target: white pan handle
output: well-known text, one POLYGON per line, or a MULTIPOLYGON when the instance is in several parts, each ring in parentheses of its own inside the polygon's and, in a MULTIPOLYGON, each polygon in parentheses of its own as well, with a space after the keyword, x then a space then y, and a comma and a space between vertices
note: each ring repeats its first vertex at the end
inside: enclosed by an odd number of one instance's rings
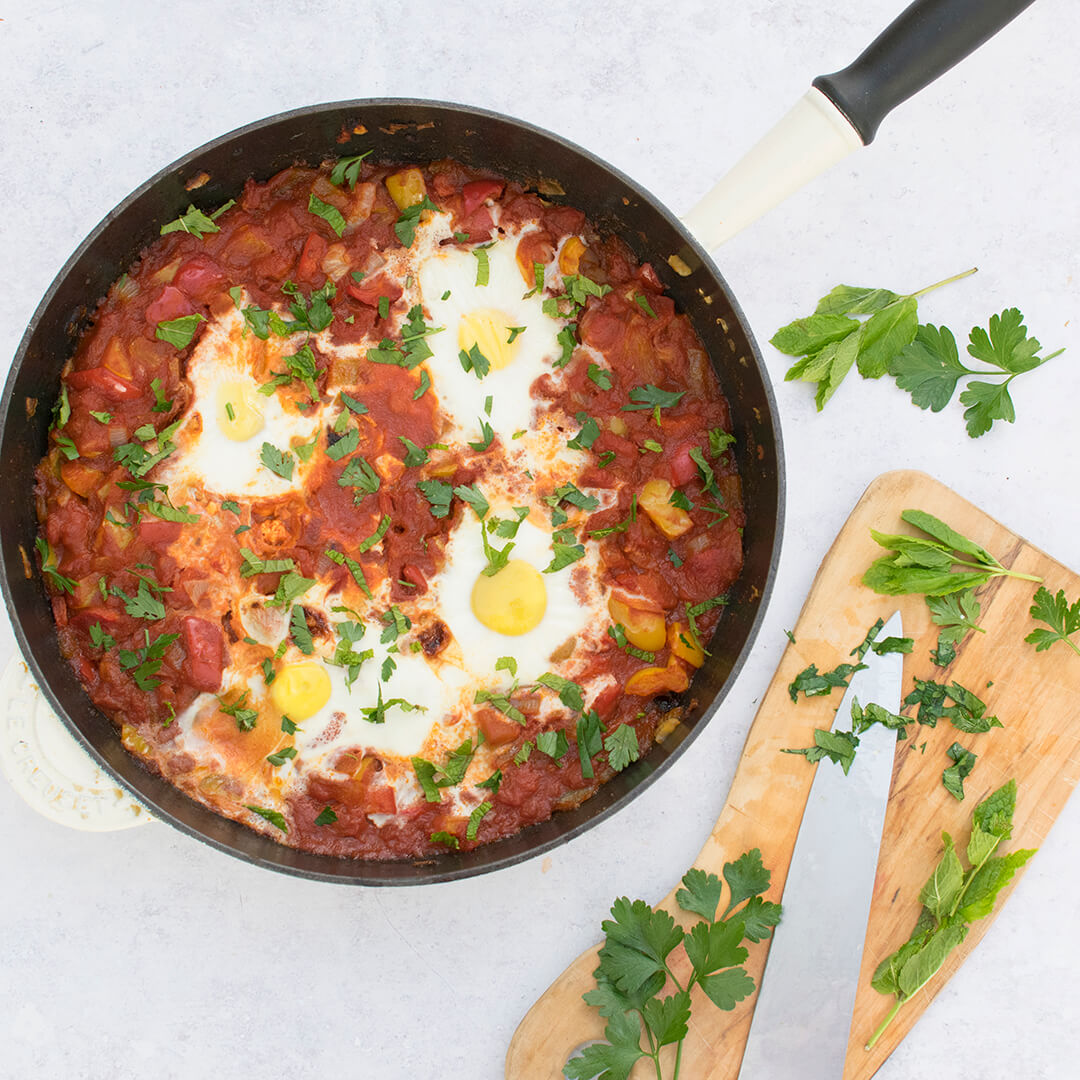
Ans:
POLYGON ((683 218, 683 222, 708 252, 713 250, 819 175, 863 145, 858 132, 833 103, 819 90, 812 88, 683 218))
POLYGON ((861 145, 870 144, 883 117, 975 50, 1034 2, 1030 0, 914 0, 848 68, 815 79, 811 90, 684 219, 685 224, 710 251, 861 145))
POLYGON ((105 832, 126 829, 155 819, 96 764, 63 725, 33 681, 24 661, 15 655, 0 678, 0 770, 28 805, 54 823, 85 831, 105 832))

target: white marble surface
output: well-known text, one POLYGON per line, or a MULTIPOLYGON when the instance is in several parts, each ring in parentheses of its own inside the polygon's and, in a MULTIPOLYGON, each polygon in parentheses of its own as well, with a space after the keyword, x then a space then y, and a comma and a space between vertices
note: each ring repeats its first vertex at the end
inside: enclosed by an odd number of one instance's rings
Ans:
MULTIPOLYGON (((977 263, 980 274, 923 304, 922 318, 963 329, 1014 303, 1047 347, 1068 346, 1066 355, 1014 385, 1018 422, 971 442, 955 404, 939 415, 918 412, 893 385, 852 379, 819 416, 804 386, 780 382, 786 360, 765 346, 783 421, 789 472, 788 533, 775 594, 758 646, 721 712, 668 776, 616 817, 551 855, 491 876, 424 889, 370 890, 308 883, 254 869, 158 825, 103 836, 69 832, 36 816, 0 783, 0 1001, 0 1077, 54 1078, 443 1077, 495 1080, 518 1018, 572 957, 596 939, 600 920, 616 892, 658 900, 691 862, 722 805, 745 734, 820 560, 864 486, 881 471, 902 466, 928 470, 1069 564, 1080 567, 1076 482, 1080 464, 1075 418, 1080 389, 1077 272, 1080 78, 1074 65, 1080 8, 1069 0, 1040 0, 1014 26, 886 121, 878 141, 726 246, 718 259, 762 342, 839 280, 912 289, 977 263)), ((5 301, 0 307, 0 357, 10 357, 39 298, 76 243, 137 183, 198 143, 266 114, 319 101, 375 95, 428 96, 492 107, 547 126, 591 148, 638 179, 676 210, 683 210, 822 72, 844 66, 901 7, 901 0, 751 0, 518 4, 270 2, 242 7, 194 0, 166 3, 14 1, 0 9, 0 233, 5 301)), ((1073 959, 1080 951, 1079 801, 1072 800, 990 934, 878 1075, 886 1080, 1074 1077, 1080 1000, 1073 959)), ((11 654, 12 636, 0 630, 0 662, 11 654)))

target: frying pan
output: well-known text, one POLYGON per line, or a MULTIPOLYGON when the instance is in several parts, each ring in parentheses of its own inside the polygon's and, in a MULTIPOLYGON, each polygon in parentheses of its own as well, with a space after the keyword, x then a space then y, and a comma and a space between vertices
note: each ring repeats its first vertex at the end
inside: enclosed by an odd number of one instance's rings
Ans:
MULTIPOLYGON (((452 880, 508 866, 565 842, 609 815, 659 777, 716 711, 750 649, 771 591, 782 536, 784 479, 781 440, 771 388, 753 336, 724 278, 691 232, 642 187, 586 150, 535 126, 493 112, 447 103, 399 99, 374 99, 319 105, 280 114, 234 131, 187 154, 139 187, 105 217, 68 260, 41 301, 17 351, 0 404, 0 453, 7 477, 0 499, 0 582, 19 646, 48 701, 80 744, 155 816, 231 855, 265 867, 313 879, 368 885, 400 885, 452 880), (31 496, 35 466, 46 449, 50 407, 56 396, 60 372, 108 287, 191 201, 210 209, 235 196, 249 176, 262 181, 287 166, 366 151, 376 160, 425 162, 447 156, 497 172, 551 199, 581 208, 601 231, 621 235, 641 260, 652 262, 678 309, 689 316, 711 359, 730 406, 746 509, 745 568, 691 691, 693 700, 673 736, 609 782, 580 807, 477 850, 393 863, 337 859, 296 851, 206 809, 145 769, 122 747, 117 728, 92 705, 58 648, 50 604, 37 576, 25 572, 38 528, 31 496)), ((803 108, 788 118, 785 138, 800 137, 804 148, 785 176, 774 168, 776 141, 761 144, 770 185, 745 170, 732 187, 716 189, 690 216, 711 246, 764 209, 763 187, 774 201, 839 155, 823 145, 822 102, 837 113, 824 122, 848 149, 870 140, 882 115, 975 48, 1032 0, 923 0, 912 7, 848 70, 817 80, 816 120, 803 108)))

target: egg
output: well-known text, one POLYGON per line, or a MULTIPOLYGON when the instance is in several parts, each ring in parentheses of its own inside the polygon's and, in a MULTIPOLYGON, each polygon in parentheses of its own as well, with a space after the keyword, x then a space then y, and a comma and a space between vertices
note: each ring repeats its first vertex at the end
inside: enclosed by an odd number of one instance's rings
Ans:
MULTIPOLYGON (((259 389, 268 379, 256 377, 256 363, 264 352, 292 352, 296 346, 283 339, 264 343, 244 332, 244 322, 239 312, 231 312, 209 323, 187 364, 193 399, 173 439, 179 449, 160 468, 165 483, 176 482, 224 496, 259 497, 279 495, 301 487, 306 468, 294 449, 316 438, 322 422, 322 410, 316 407, 303 413, 276 391, 264 395, 259 389), (271 470, 263 461, 264 444, 292 456, 292 477, 286 478, 271 470)), ((272 370, 282 370, 285 364, 278 359, 270 362, 272 370)))
POLYGON ((515 258, 519 236, 507 235, 485 248, 433 247, 420 257, 416 276, 430 325, 445 328, 427 339, 433 355, 426 363, 440 406, 452 426, 448 438, 459 443, 482 439, 482 418, 507 447, 515 434, 530 427, 535 406, 527 390, 538 377, 553 370, 552 363, 561 356, 562 348, 557 339, 564 322, 542 312, 543 296, 538 293, 528 296, 515 258), (490 369, 479 378, 479 368, 465 371, 459 354, 477 351, 490 369), (487 267, 487 284, 477 284, 482 265, 487 267))
MULTIPOLYGON (((520 523, 513 541, 495 538, 488 541, 498 548, 514 543, 509 563, 492 576, 483 574, 488 564, 479 519, 469 510, 449 540, 443 571, 431 581, 429 591, 460 649, 464 666, 477 685, 489 685, 495 673, 495 661, 503 655, 515 658, 519 681, 528 682, 552 668, 551 655, 572 640, 592 632, 589 628, 607 624, 600 595, 590 585, 581 597, 575 593, 571 567, 545 574, 553 559, 551 533, 532 520, 544 521, 537 509, 520 523)), ((495 506, 490 513, 513 520, 508 506, 502 513, 495 506)))

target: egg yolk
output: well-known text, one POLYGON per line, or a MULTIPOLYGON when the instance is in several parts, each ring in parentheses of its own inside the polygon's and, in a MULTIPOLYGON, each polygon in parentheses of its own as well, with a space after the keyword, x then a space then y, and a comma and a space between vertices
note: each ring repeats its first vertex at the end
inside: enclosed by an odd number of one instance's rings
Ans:
POLYGON ((217 390, 217 422, 221 431, 228 439, 240 442, 248 440, 264 427, 264 418, 255 398, 253 387, 239 381, 229 381, 220 385, 217 390))
POLYGON ((458 330, 458 342, 461 349, 468 353, 475 344, 488 360, 492 369, 499 370, 508 366, 513 360, 518 347, 518 335, 514 335, 514 341, 510 343, 512 319, 503 312, 495 309, 477 309, 461 317, 458 330))
POLYGON ((278 672, 270 688, 271 701, 280 712, 295 721, 302 721, 314 715, 328 702, 331 694, 331 680, 324 668, 313 662, 302 662, 286 666, 278 672))
POLYGON ((493 576, 479 575, 471 593, 471 607, 478 620, 488 628, 505 635, 516 636, 529 632, 539 624, 546 610, 546 589, 540 571, 524 560, 510 560, 506 566, 493 576))

